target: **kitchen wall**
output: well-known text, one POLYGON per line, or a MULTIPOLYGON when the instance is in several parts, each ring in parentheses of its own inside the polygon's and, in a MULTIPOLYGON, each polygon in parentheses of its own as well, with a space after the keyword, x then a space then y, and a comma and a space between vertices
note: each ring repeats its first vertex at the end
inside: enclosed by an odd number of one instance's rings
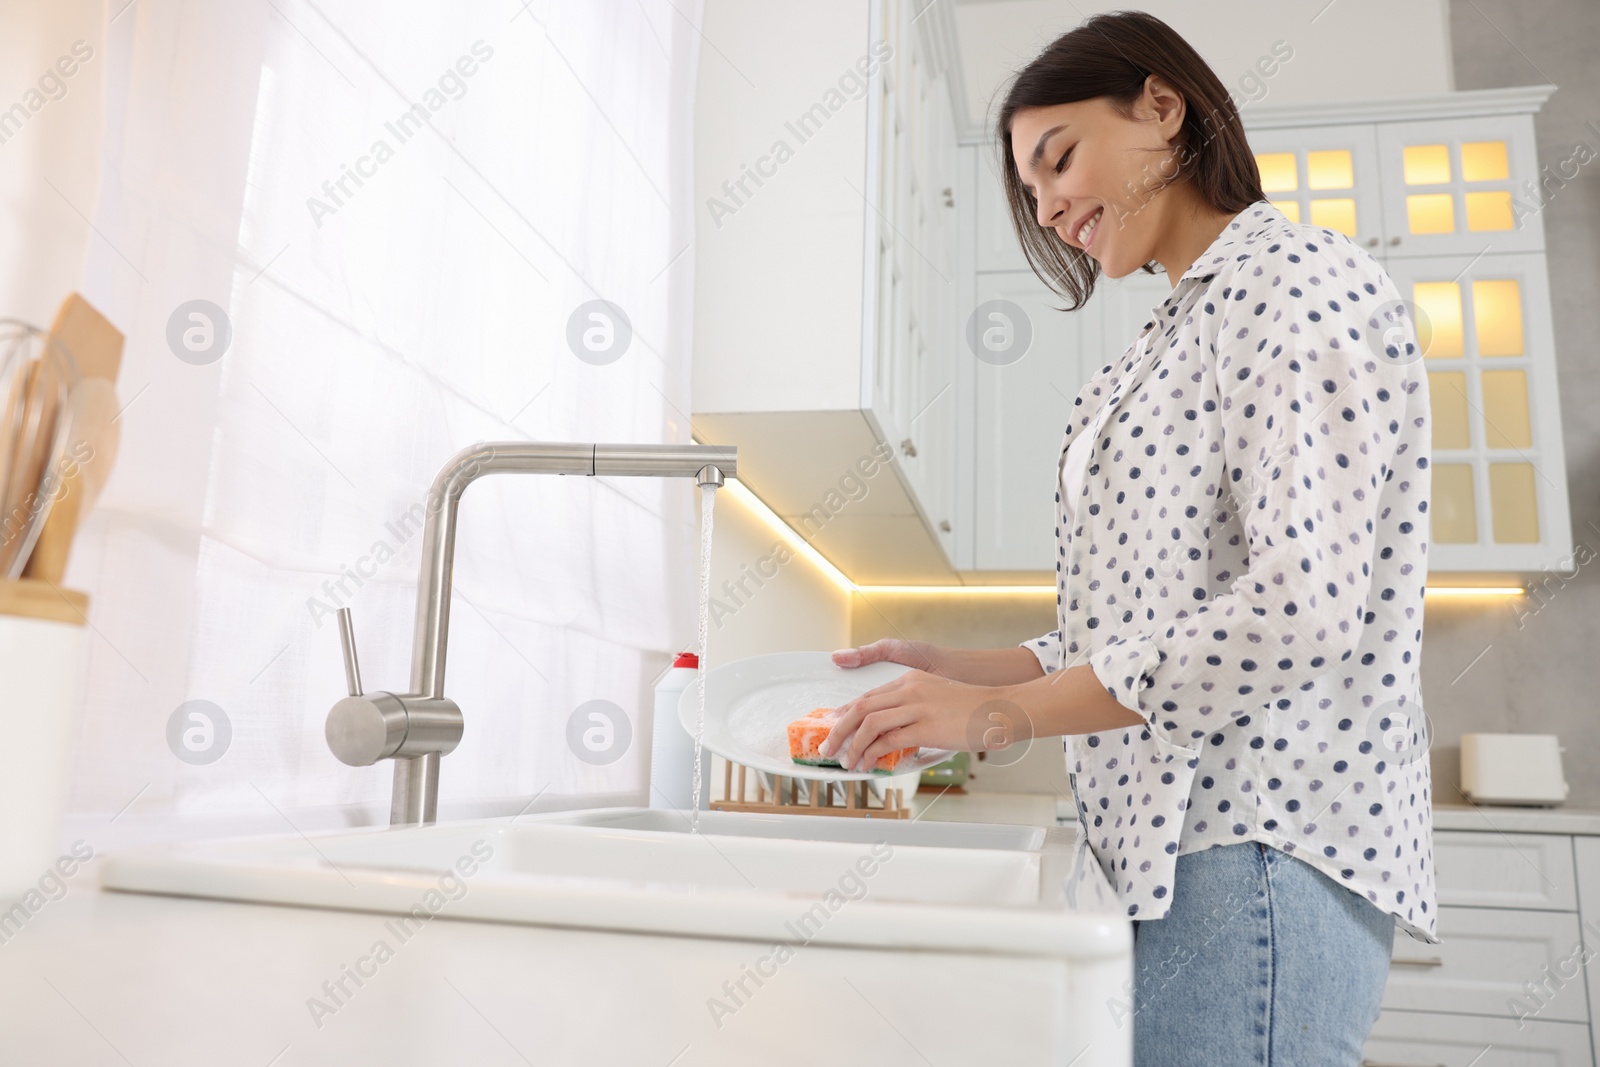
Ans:
MULTIPOLYGON (((928 641, 952 648, 997 648, 1016 644, 1055 629, 1055 600, 1053 586, 1045 592, 1034 594, 857 594, 852 597, 852 643, 860 645, 888 636, 928 641)), ((988 754, 970 764, 974 776, 967 788, 974 791, 1052 793, 1070 797, 1060 738, 1042 738, 988 754)))
MULTIPOLYGON (((783 546, 783 540, 752 507, 733 492, 719 489, 713 509, 714 524, 707 645, 709 667, 752 656, 789 651, 830 651, 851 644, 850 595, 807 558, 783 546)), ((684 651, 696 648, 692 605, 684 605, 691 610, 678 612, 678 626, 685 630, 684 651)), ((711 798, 721 797, 725 763, 714 755, 709 769, 711 798)))
MULTIPOLYGON (((832 650, 847 645, 851 636, 849 595, 812 562, 792 550, 758 512, 730 491, 718 491, 715 507, 708 637, 709 661, 714 664, 767 653, 802 650, 832 650)), ((692 640, 682 647, 693 650, 692 640)))

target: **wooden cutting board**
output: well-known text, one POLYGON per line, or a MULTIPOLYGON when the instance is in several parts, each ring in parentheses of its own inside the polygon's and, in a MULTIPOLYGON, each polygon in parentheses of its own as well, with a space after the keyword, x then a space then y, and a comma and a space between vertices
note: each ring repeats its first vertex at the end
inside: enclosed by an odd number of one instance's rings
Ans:
MULTIPOLYGON (((119 372, 124 340, 123 335, 80 294, 74 293, 62 304, 51 330, 51 336, 65 347, 76 360, 81 380, 104 379, 114 387, 119 372)), ((85 507, 85 470, 77 465, 65 480, 65 495, 55 502, 23 571, 24 578, 59 584, 64 574, 72 543, 85 507)), ((90 459, 89 463, 110 464, 112 456, 108 454, 90 459)), ((97 471, 96 480, 103 485, 108 471, 97 471)))

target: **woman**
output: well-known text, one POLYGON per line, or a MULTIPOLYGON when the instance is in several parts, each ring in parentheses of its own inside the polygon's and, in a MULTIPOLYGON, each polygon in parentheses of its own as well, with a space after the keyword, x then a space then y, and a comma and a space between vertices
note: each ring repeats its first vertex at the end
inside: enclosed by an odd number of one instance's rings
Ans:
POLYGON ((909 744, 968 749, 1061 734, 1084 834, 1134 922, 1134 988, 1110 992, 1109 1010, 1131 1024, 1139 1065, 1354 1064, 1380 1007, 1396 923, 1416 938, 1436 943, 1429 784, 1419 680, 1430 469, 1427 382, 1397 288, 1379 264, 1343 234, 1291 222, 1267 201, 1236 110, 1219 80, 1192 48, 1161 21, 1141 12, 1098 15, 1056 41, 1014 78, 999 113, 997 135, 1014 225, 1035 272, 1078 309, 1098 278, 1163 268, 1174 286, 1126 353, 1102 367, 1072 403, 1058 479, 1058 629, 1009 650, 961 650, 891 639, 834 654, 841 667, 889 659, 917 668, 851 702, 825 745, 852 767, 909 744))

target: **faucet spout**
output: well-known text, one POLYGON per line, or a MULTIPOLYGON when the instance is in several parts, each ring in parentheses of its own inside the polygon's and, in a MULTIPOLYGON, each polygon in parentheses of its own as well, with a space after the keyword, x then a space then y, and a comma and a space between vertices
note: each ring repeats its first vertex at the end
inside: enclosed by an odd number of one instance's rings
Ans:
MULTIPOLYGON (((426 510, 415 622, 410 693, 402 696, 378 693, 340 701, 329 715, 326 733, 337 757, 353 765, 367 765, 383 757, 396 760, 391 812, 392 826, 435 822, 440 758, 454 749, 463 731, 459 709, 444 696, 444 673, 448 644, 451 583, 459 501, 467 487, 482 476, 499 473, 673 477, 693 478, 699 486, 721 487, 727 477, 737 477, 735 446, 518 442, 489 442, 464 449, 449 460, 434 479, 426 510)), ((353 644, 347 648, 347 659, 353 663, 353 644)))
POLYGON ((480 477, 499 473, 690 477, 705 485, 708 479, 720 486, 724 476, 736 476, 736 448, 729 446, 634 445, 502 442, 477 445, 457 453, 435 477, 424 530, 413 649, 412 692, 442 698, 450 605, 449 595, 459 500, 466 488, 480 477), (707 466, 719 473, 705 475, 707 466))

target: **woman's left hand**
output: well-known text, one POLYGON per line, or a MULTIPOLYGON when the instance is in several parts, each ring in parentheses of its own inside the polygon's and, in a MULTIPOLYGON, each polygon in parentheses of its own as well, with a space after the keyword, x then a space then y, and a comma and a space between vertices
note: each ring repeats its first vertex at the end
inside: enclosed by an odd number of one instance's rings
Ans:
POLYGON ((837 758, 846 770, 869 769, 881 755, 903 748, 921 746, 960 751, 1002 747, 1018 739, 1025 730, 1017 721, 1027 719, 1007 697, 1008 687, 986 687, 957 682, 919 670, 911 670, 841 706, 842 714, 821 746, 822 755, 831 755, 845 743, 837 758), (996 725, 1008 719, 1010 726, 996 725))

